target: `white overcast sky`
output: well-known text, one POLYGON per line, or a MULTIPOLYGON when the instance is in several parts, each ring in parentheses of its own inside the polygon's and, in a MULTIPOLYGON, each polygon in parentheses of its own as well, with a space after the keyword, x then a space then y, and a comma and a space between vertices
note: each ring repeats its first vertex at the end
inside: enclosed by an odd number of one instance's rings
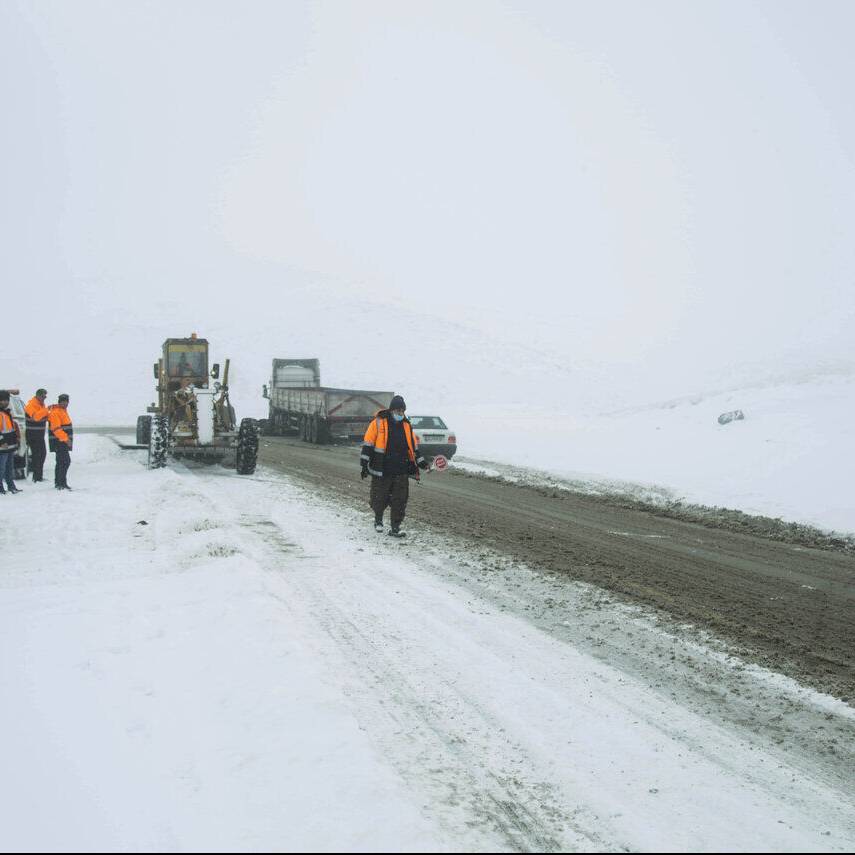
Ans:
MULTIPOLYGON (((372 375, 346 367, 400 346, 421 352, 454 321, 461 341, 509 341, 577 369, 576 385, 613 383, 616 396, 655 375, 649 394, 677 393, 750 370, 851 361, 855 308, 855 116, 853 110, 855 2, 328 2, 25 2, 0 0, 0 267, 4 288, 3 382, 74 387, 95 416, 93 384, 123 384, 142 405, 149 398, 149 366, 164 336, 213 331, 261 377, 271 356, 321 356, 337 373, 326 381, 344 386, 372 375), (305 311, 323 305, 338 341, 305 330, 305 311), (362 306, 378 329, 345 342, 340 338, 362 306), (424 318, 423 334, 396 335, 398 312, 424 318)), ((414 359, 412 381, 424 380, 430 363, 414 359)))

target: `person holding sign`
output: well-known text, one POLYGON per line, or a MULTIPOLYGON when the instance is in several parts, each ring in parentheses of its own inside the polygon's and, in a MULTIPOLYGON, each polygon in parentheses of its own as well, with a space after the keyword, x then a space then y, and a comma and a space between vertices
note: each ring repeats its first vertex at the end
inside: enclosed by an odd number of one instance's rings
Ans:
POLYGON ((366 430, 361 455, 361 475, 363 479, 372 475, 369 503, 375 515, 375 531, 380 532, 384 531, 383 516, 387 506, 391 508, 389 534, 398 538, 406 535, 400 528, 405 515, 409 492, 409 477, 419 477, 418 469, 428 469, 429 463, 418 450, 419 442, 405 413, 406 407, 403 397, 395 394, 388 409, 378 411, 366 430))

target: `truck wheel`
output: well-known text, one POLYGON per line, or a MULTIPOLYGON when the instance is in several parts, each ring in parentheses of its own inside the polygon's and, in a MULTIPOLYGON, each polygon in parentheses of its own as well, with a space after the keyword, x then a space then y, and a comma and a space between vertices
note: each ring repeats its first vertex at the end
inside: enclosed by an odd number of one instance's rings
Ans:
POLYGON ((136 433, 136 444, 147 446, 150 442, 152 415, 142 415, 137 418, 136 433))
POLYGON ((254 419, 248 418, 243 418, 240 424, 236 454, 236 470, 239 475, 252 475, 256 468, 258 448, 258 429, 254 419))
POLYGON ((166 466, 169 443, 168 418, 161 415, 153 418, 150 427, 149 452, 149 468, 154 469, 163 468, 166 466))

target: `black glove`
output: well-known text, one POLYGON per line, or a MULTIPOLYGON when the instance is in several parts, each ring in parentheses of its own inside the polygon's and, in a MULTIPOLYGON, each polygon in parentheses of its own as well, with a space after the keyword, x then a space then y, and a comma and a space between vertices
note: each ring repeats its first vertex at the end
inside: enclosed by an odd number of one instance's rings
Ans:
POLYGON ((364 479, 368 476, 369 472, 367 463, 363 461, 362 463, 361 472, 361 478, 364 479))

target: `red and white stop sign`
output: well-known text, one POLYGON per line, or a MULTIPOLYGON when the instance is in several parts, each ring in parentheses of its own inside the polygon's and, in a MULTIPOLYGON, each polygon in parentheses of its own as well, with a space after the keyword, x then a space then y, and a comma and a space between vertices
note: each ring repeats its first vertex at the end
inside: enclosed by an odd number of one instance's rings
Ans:
POLYGON ((448 461, 446 457, 442 455, 437 455, 433 461, 433 465, 436 470, 441 471, 447 469, 448 465, 448 461))

